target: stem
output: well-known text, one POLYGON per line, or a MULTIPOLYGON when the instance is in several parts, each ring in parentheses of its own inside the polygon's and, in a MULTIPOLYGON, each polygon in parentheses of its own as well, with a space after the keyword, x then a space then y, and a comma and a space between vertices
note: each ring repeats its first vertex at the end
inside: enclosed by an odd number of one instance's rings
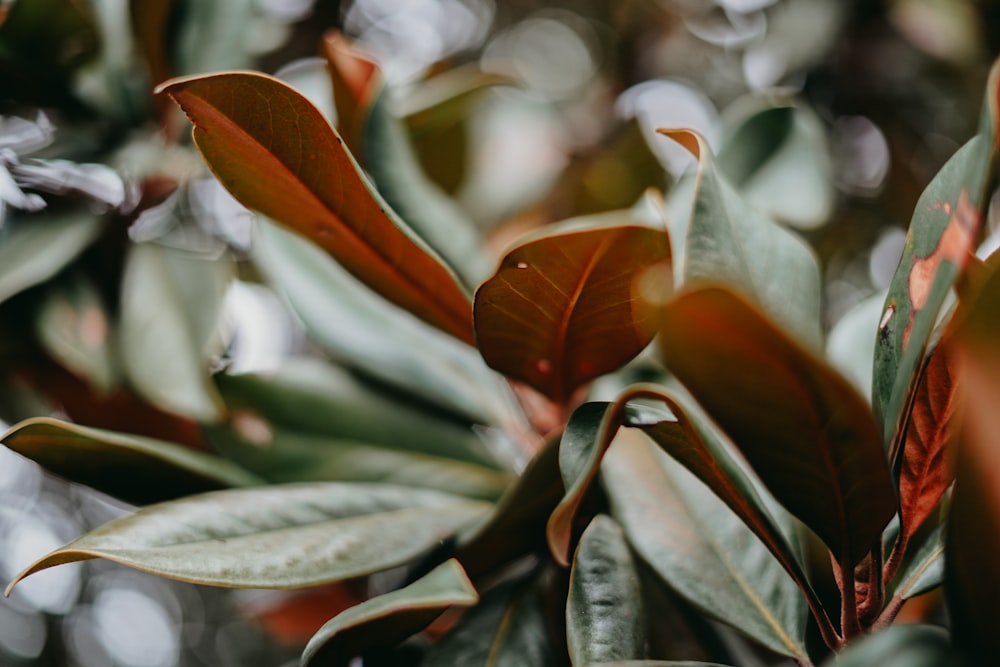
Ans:
POLYGON ((901 609, 905 601, 901 596, 897 594, 892 597, 889 602, 871 625, 871 630, 874 632, 884 629, 891 625, 901 609))
POLYGON ((860 607, 860 622, 863 628, 869 627, 881 611, 884 600, 885 586, 883 580, 883 562, 884 556, 880 536, 868 556, 867 578, 866 585, 867 589, 865 598, 860 607))
POLYGON ((835 564, 835 571, 839 570, 838 582, 841 589, 841 632, 844 640, 848 640, 862 633, 858 614, 856 592, 856 581, 854 567, 848 566, 844 568, 838 560, 835 564))
POLYGON ((883 587, 887 586, 897 572, 905 554, 908 540, 901 526, 899 536, 894 545, 889 558, 885 564, 883 571, 882 580, 883 587))

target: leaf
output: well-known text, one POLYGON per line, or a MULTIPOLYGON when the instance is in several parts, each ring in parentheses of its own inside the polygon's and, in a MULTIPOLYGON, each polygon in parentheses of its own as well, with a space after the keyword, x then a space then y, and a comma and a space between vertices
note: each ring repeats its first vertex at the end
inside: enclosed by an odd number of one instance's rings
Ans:
POLYGON ((776 499, 821 537, 842 567, 854 566, 867 554, 896 510, 895 493, 878 432, 865 400, 838 373, 790 339, 741 298, 723 288, 705 287, 683 294, 665 307, 661 343, 669 368, 729 436, 776 499))
POLYGON ((0 237, 0 303, 25 290, 47 280, 55 275, 76 258, 96 239, 102 227, 101 220, 91 213, 70 213, 58 215, 39 214, 8 225, 0 237))
POLYGON ((965 664, 951 647, 947 632, 943 628, 927 625, 897 625, 861 638, 849 645, 844 651, 832 656, 821 664, 825 667, 958 667, 965 664))
POLYGON ((260 19, 252 0, 228 0, 221 3, 199 3, 185 7, 182 23, 173 29, 177 31, 174 49, 177 73, 185 74, 246 67, 253 62, 256 51, 252 40, 247 38, 249 32, 260 19))
POLYGON ((942 520, 915 548, 911 545, 907 559, 889 590, 890 594, 905 600, 921 595, 941 585, 944 579, 944 563, 946 531, 947 524, 942 520))
POLYGON ((710 663, 698 661, 670 661, 648 660, 632 660, 630 661, 622 661, 595 663, 590 663, 585 667, 728 667, 717 663, 710 663))
POLYGON ((91 487, 130 503, 142 505, 214 490, 263 484, 264 480, 235 464, 215 456, 180 445, 135 435, 90 428, 54 419, 38 417, 19 422, 0 438, 1 442, 13 451, 34 461, 52 473, 91 487))
POLYGON ((458 561, 451 559, 440 565, 424 576, 404 588, 373 598, 340 613, 325 624, 310 640, 303 653, 301 662, 302 666, 317 665, 347 666, 352 658, 375 646, 389 646, 421 630, 448 609, 454 607, 469 607, 478 602, 479 597, 458 561))
POLYGON ((485 594, 481 602, 466 613, 455 627, 426 654, 420 667, 549 667, 557 663, 553 647, 546 627, 541 593, 536 582, 502 586, 485 594))
POLYGON ((502 379, 486 366, 478 352, 420 321, 381 298, 349 274, 318 247, 298 236, 261 220, 255 262, 270 283, 285 296, 304 324, 308 335, 341 362, 385 384, 473 421, 491 423, 505 419, 506 409, 496 397, 502 394, 502 379))
POLYGON ((134 388, 157 407, 204 422, 213 422, 222 419, 224 408, 209 376, 208 363, 211 354, 221 352, 220 342, 215 336, 221 304, 234 269, 228 261, 198 259, 153 243, 143 243, 130 246, 122 279, 120 341, 124 371, 134 388))
POLYGON ((91 8, 88 4, 69 0, 33 0, 29 2, 16 2, 6 8, 4 20, 0 24, 0 49, 6 57, 14 56, 14 63, 37 75, 50 73, 54 70, 71 70, 83 64, 93 56, 101 46, 101 37, 91 8))
POLYGON ((467 343, 473 340, 468 296, 452 274, 423 242, 394 215, 373 189, 322 114, 300 94, 282 82, 263 74, 233 72, 173 79, 157 89, 170 95, 186 112, 194 125, 194 142, 220 181, 246 206, 276 220, 314 241, 377 293, 467 343))
POLYGON ((872 386, 872 359, 875 347, 875 339, 872 333, 877 331, 878 325, 887 291, 880 291, 863 300, 852 308, 835 323, 827 336, 826 347, 826 357, 830 364, 852 383, 856 390, 870 402, 872 386))
POLYGON ((623 527, 632 547, 677 593, 710 616, 727 624, 770 649, 783 655, 805 660, 806 604, 795 583, 785 572, 767 549, 741 521, 698 480, 634 431, 625 429, 605 458, 602 473, 614 516, 623 527))
POLYGON ((101 296, 91 281, 83 275, 76 275, 72 279, 52 285, 40 306, 35 319, 35 329, 38 339, 50 356, 63 366, 101 392, 107 393, 112 390, 118 381, 119 372, 107 309, 101 296))
POLYGON ((468 425, 446 420, 431 412, 393 398, 391 394, 379 392, 358 380, 345 371, 322 361, 304 358, 286 360, 279 369, 268 373, 220 374, 214 379, 229 409, 240 413, 231 425, 238 432, 242 431, 238 419, 254 419, 264 427, 341 440, 375 444, 402 452, 418 453, 470 463, 494 469, 500 467, 468 425))
POLYGON ((655 332, 655 309, 641 295, 642 281, 648 278, 669 294, 671 283, 669 239, 665 231, 632 224, 629 217, 614 213, 595 221, 580 222, 521 243, 504 256, 496 273, 478 288, 475 299, 475 325, 479 348, 487 364, 505 374, 528 384, 555 402, 566 402, 577 388, 594 378, 614 370, 638 354, 650 342, 655 332))
POLYGON ((56 565, 95 558, 103 558, 153 574, 187 582, 228 587, 290 589, 330 583, 399 566, 429 550, 468 523, 479 520, 489 509, 489 505, 427 490, 386 485, 333 483, 307 483, 251 489, 218 491, 146 507, 129 516, 113 520, 33 563, 9 584, 7 593, 24 577, 56 565))
POLYGON ((820 350, 821 333, 819 328, 820 280, 816 258, 807 244, 748 205, 718 171, 705 140, 699 134, 686 130, 659 130, 685 147, 699 160, 692 214, 687 233, 683 279, 686 286, 722 282, 750 298, 809 349, 820 350))
POLYGON ((644 657, 646 640, 645 621, 639 579, 621 528, 607 515, 598 515, 584 532, 574 558, 566 607, 567 641, 572 665, 582 665, 606 661, 625 660, 644 657))
POLYGON ((991 71, 984 100, 979 132, 945 164, 919 198, 910 225, 900 263, 890 285, 877 337, 873 381, 873 407, 891 456, 895 458, 900 439, 906 432, 905 424, 918 373, 940 309, 974 249, 992 190, 1000 138, 997 133, 998 117, 997 100, 1000 95, 1000 64, 996 64, 991 71))
POLYGON ((394 211, 462 277, 465 285, 475 287, 487 273, 489 264, 481 250, 482 242, 474 224, 450 197, 426 176, 413 149, 404 124, 390 111, 388 93, 379 66, 339 33, 330 31, 324 39, 323 50, 329 64, 338 116, 348 145, 377 186, 379 192, 394 211))

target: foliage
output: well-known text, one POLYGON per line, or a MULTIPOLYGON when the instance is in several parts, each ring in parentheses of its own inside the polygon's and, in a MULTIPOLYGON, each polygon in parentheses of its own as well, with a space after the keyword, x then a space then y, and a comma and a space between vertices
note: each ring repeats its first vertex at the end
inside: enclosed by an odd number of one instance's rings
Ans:
MULTIPOLYGON (((146 114, 167 137, 132 177, 99 150, 78 159, 32 157, 32 136, 52 134, 46 120, 7 120, 8 150, 0 156, 0 195, 7 208, 0 235, 0 350, 5 394, 16 382, 69 417, 61 420, 5 399, 2 416, 24 417, 1 438, 8 448, 67 478, 140 506, 27 566, 10 584, 55 565, 100 558, 177 580, 225 587, 295 589, 368 581, 371 593, 328 620, 305 647, 301 664, 387 664, 414 650, 421 665, 702 665, 791 660, 800 665, 959 664, 997 655, 991 612, 1000 589, 1000 464, 994 414, 1000 370, 997 312, 1000 260, 976 258, 995 181, 1000 132, 1000 65, 988 77, 978 132, 944 165, 916 203, 900 263, 876 322, 861 322, 874 346, 871 401, 824 357, 820 260, 802 232, 830 215, 819 119, 803 105, 776 98, 746 108, 718 151, 693 129, 663 128, 657 140, 681 145, 697 164, 666 193, 530 229, 499 254, 492 248, 505 229, 483 230, 424 169, 412 128, 390 108, 388 85, 377 62, 337 32, 323 36, 324 62, 295 84, 253 70, 190 74, 215 63, 173 61, 161 30, 172 3, 133 3, 133 23, 150 71, 167 78, 150 98, 125 88, 117 106, 81 98, 67 83, 96 56, 97 22, 81 10, 43 28, 21 0, 0 21, 2 62, 31 63, 39 78, 34 98, 19 77, 8 101, 98 110, 81 132, 112 118, 125 128, 146 114), (302 324, 315 351, 269 372, 239 373, 224 367, 230 339, 220 313, 235 277, 273 287, 302 324), (231 228, 194 224, 187 208, 198 188, 216 187, 195 158, 195 148, 216 180, 254 215, 250 246, 231 228), (904 603, 944 584, 950 628, 893 626, 904 603), (692 638, 688 653, 664 646, 658 637, 674 621, 692 638), (71 40, 81 49, 64 59, 36 58, 71 40), (183 124, 169 98, 193 126, 193 149, 179 130, 183 124)), ((416 116, 425 126, 491 85, 519 85, 515 79, 468 72, 416 116)))

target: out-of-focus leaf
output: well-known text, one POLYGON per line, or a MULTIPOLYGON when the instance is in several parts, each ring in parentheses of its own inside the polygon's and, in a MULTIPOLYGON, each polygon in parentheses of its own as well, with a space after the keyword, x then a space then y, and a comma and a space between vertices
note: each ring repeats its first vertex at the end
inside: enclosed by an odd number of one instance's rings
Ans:
POLYGON ((400 112, 412 138, 419 139, 428 135, 433 135, 463 122, 469 114, 469 108, 477 99, 480 94, 491 87, 517 85, 517 80, 500 73, 485 71, 474 65, 466 65, 449 69, 424 80, 409 94, 403 99, 399 100, 400 112))
POLYGON ((481 602, 466 613, 456 627, 432 648, 421 663, 421 667, 453 667, 459 665, 466 667, 547 667, 558 664, 546 624, 541 593, 535 582, 525 584, 507 585, 484 594, 481 602))
POLYGON ((706 487, 676 462, 657 450, 640 434, 628 429, 621 432, 615 445, 607 454, 602 470, 614 517, 621 523, 632 546, 673 589, 698 608, 780 654, 806 660, 805 636, 807 615, 805 600, 795 583, 737 515, 732 512, 706 487))
POLYGON ((95 240, 102 227, 100 219, 91 213, 80 213, 62 215, 35 215, 7 226, 0 234, 0 303, 20 292, 47 280, 59 272, 95 240))
POLYGON ((813 111, 803 106, 776 106, 768 100, 759 99, 748 102, 741 111, 741 115, 719 152, 719 167, 743 195, 746 202, 778 220, 802 229, 813 229, 823 224, 829 217, 833 207, 834 192, 828 148, 823 126, 813 111))
POLYGON ((917 379, 940 310, 951 289, 973 251, 992 190, 1000 138, 997 133, 1000 92, 1000 63, 991 70, 983 105, 979 132, 945 164, 919 198, 909 228, 901 260, 890 286, 877 336, 873 380, 873 406, 891 457, 895 458, 902 437, 917 379))
POLYGON ((26 159, 11 165, 10 172, 21 187, 62 196, 69 195, 83 195, 104 207, 113 208, 121 206, 126 200, 126 186, 121 176, 107 165, 92 163, 79 163, 66 160, 46 159, 26 159))
POLYGON ((564 402, 585 382, 614 370, 635 356, 651 341, 656 329, 656 308, 641 294, 644 279, 657 281, 661 293, 671 293, 670 242, 665 231, 629 223, 629 214, 614 213, 593 222, 572 223, 567 228, 544 233, 520 244, 505 255, 496 273, 476 290, 475 323, 479 349, 490 366, 533 387, 555 402, 564 402))
POLYGON ((350 147, 392 209, 457 271, 467 286, 473 287, 486 275, 489 265, 481 251, 481 241, 474 225, 448 196, 426 176, 412 147, 404 124, 391 112, 386 88, 378 65, 354 47, 351 42, 335 31, 324 39, 324 52, 329 63, 338 115, 344 135, 350 147))
MULTIPOLYGON (((50 73, 54 70, 70 70, 84 63, 94 55, 101 46, 101 40, 91 7, 86 3, 70 0, 31 0, 15 2, 6 10, 6 16, 0 24, 0 52, 5 58, 13 58, 13 64, 36 73, 50 73)), ((0 72, 6 72, 8 65, 0 63, 0 72)))
POLYGON ((338 136, 319 111, 300 94, 279 80, 262 74, 233 72, 173 79, 157 89, 170 95, 185 111, 194 124, 194 141, 219 180, 245 205, 276 220, 313 240, 379 294, 466 342, 473 343, 470 297, 431 249, 404 224, 373 189, 338 136))
POLYGON ((8 448, 34 461, 49 471, 75 482, 89 486, 133 504, 147 504, 220 489, 264 484, 264 480, 229 461, 176 444, 139 436, 85 427, 49 418, 32 418, 16 425, 0 439, 8 448))
MULTIPOLYGON (((439 418, 428 412, 375 391, 343 370, 321 361, 302 358, 285 362, 279 370, 261 374, 217 375, 216 382, 229 410, 240 412, 243 418, 255 418, 265 427, 273 426, 302 433, 364 443, 371 443, 401 451, 425 454, 496 468, 498 463, 485 451, 482 443, 469 427, 439 418)), ((239 423, 232 423, 236 431, 240 431, 239 423)))
POLYGON ((364 575, 401 565, 430 549, 467 524, 481 519, 491 506, 435 491, 384 485, 329 482, 217 491, 150 506, 109 522, 35 562, 12 581, 7 592, 24 577, 56 565, 95 558, 102 558, 172 579, 216 586, 286 589, 312 586, 364 575))
POLYGON ((584 532, 574 558, 566 607, 567 641, 572 665, 584 665, 598 662, 644 658, 646 647, 645 614, 643 609, 639 578, 621 528, 607 515, 598 515, 584 532))
POLYGON ((857 304, 835 323, 827 336, 826 347, 826 358, 844 377, 851 381, 855 388, 870 401, 872 386, 872 359, 875 347, 875 338, 872 334, 877 331, 886 292, 881 291, 857 304))
POLYGON ((247 67, 252 61, 252 53, 255 49, 251 36, 254 23, 259 19, 253 0, 228 0, 224 2, 185 3, 184 21, 179 27, 175 47, 176 71, 181 74, 195 74, 203 72, 247 67))
POLYGON ((205 422, 219 421, 224 413, 224 407, 209 376, 208 358, 221 349, 215 335, 223 297, 233 273, 233 266, 223 256, 216 260, 199 259, 152 243, 142 243, 131 246, 127 259, 122 280, 120 340, 124 371, 135 389, 148 400, 162 409, 205 422))
POLYGON ((151 83, 156 85, 170 77, 174 72, 174 66, 171 61, 168 29, 170 16, 178 7, 176 0, 129 0, 129 14, 136 41, 148 66, 151 83))
POLYGON ((661 341, 668 367, 731 438, 775 498, 823 539, 842 566, 854 566, 867 554, 896 510, 895 493, 877 429, 865 400, 839 374, 788 337, 743 299, 723 288, 705 287, 685 293, 665 307, 661 341))
POLYGON ((692 215, 687 232, 683 277, 686 286, 709 282, 722 282, 752 299, 802 343, 814 350, 820 349, 820 279, 816 258, 806 243, 747 204, 719 172, 706 141, 696 133, 684 130, 660 130, 687 148, 699 161, 692 215))
POLYGON ((717 663, 710 663, 698 661, 669 661, 647 660, 634 660, 632 661, 623 661, 592 663, 587 664, 585 667, 728 667, 717 663))
POLYGON ((473 421, 492 423, 503 420, 506 409, 496 398, 502 395, 501 378, 487 367, 477 351, 432 328, 379 297, 348 273, 319 248, 297 235, 262 221, 260 227, 255 261, 267 278, 288 300, 303 322, 309 336, 342 362, 386 384, 473 421))
POLYGON ((832 656, 822 663, 823 667, 959 667, 965 663, 951 646, 947 632, 943 628, 923 625, 897 625, 861 638, 849 645, 844 651, 832 656))
POLYGON ((89 279, 81 274, 67 281, 55 284, 49 291, 36 316, 35 327, 38 338, 47 351, 56 361, 101 392, 109 392, 118 381, 118 370, 115 358, 108 313, 100 295, 89 279))
POLYGON ((371 599, 340 613, 324 625, 309 642, 304 650, 301 661, 302 666, 317 665, 347 666, 352 658, 375 646, 387 647, 421 630, 448 609, 454 607, 469 607, 478 602, 479 597, 458 561, 451 559, 440 565, 426 575, 406 587, 371 599))

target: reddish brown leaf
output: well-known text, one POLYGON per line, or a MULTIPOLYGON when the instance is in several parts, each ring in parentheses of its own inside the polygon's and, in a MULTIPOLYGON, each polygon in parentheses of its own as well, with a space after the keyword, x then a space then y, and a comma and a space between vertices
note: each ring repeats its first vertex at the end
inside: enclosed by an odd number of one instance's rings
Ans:
POLYGON ((655 308, 639 295, 643 275, 669 289, 671 283, 669 239, 665 231, 636 225, 624 224, 550 233, 520 244, 504 257, 495 275, 484 283, 476 293, 474 312, 477 340, 485 361, 494 369, 530 385, 554 401, 565 402, 584 382, 616 369, 640 352, 650 341, 655 332, 655 308), (663 268, 647 274, 654 267, 663 268))
POLYGON ((369 109, 382 86, 382 77, 380 69, 375 61, 337 31, 330 31, 325 37, 322 45, 324 54, 330 66, 330 74, 337 92, 334 99, 336 108, 338 129, 352 151, 356 154, 360 154, 363 131, 369 109))
POLYGON ((276 79, 259 73, 233 72, 174 79, 159 87, 182 107, 194 124, 194 141, 217 177, 242 203, 299 232, 321 246, 353 274, 384 297, 464 341, 473 342, 469 298, 452 273, 415 234, 396 217, 375 192, 322 114, 297 91, 276 79))

